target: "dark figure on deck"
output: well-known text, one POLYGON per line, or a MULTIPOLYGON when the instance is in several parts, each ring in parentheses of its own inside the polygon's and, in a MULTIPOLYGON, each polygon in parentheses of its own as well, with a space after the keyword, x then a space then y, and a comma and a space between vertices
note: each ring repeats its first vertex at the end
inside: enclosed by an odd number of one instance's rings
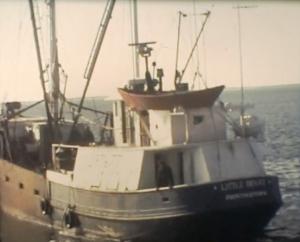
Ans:
POLYGON ((156 176, 157 188, 161 187, 165 187, 170 186, 168 187, 173 187, 174 183, 172 170, 170 166, 164 161, 162 160, 160 156, 156 158, 157 169, 156 176))
POLYGON ((83 140, 82 141, 86 144, 93 143, 94 141, 94 136, 92 132, 89 127, 90 126, 86 126, 84 129, 83 138, 82 138, 83 140))

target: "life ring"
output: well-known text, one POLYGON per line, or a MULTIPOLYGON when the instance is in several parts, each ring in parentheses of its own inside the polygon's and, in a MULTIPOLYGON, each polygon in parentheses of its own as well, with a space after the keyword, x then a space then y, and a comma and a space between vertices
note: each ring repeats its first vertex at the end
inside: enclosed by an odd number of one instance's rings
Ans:
POLYGON ((43 215, 51 215, 52 211, 52 208, 50 204, 49 200, 48 200, 44 198, 42 198, 40 202, 40 207, 43 215))

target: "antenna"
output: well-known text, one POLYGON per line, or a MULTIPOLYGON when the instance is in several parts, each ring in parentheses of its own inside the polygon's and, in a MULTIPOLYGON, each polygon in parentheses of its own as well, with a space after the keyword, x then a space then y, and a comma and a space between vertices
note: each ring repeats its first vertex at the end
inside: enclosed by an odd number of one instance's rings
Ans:
POLYGON ((138 52, 141 56, 145 58, 145 63, 146 67, 145 78, 147 86, 147 91, 151 92, 154 91, 154 84, 150 73, 149 70, 148 58, 151 56, 151 51, 154 49, 148 46, 148 45, 157 43, 152 41, 153 42, 149 42, 133 43, 129 44, 129 46, 135 46, 138 48, 138 52))
MULTIPOLYGON (((55 1, 53 0, 49 0, 48 4, 49 8, 49 13, 50 23, 49 21, 50 27, 50 33, 49 31, 50 37, 50 61, 49 65, 50 79, 49 85, 50 83, 50 89, 49 93, 50 97, 50 104, 51 110, 55 125, 56 126, 58 121, 59 115, 59 101, 60 85, 58 58, 57 42, 56 35, 56 22, 55 24, 56 16, 55 1)), ((56 128, 54 131, 55 131, 56 134, 56 128)))
POLYGON ((245 5, 243 6, 237 5, 237 6, 233 8, 237 9, 238 28, 238 33, 239 51, 240 69, 240 73, 241 91, 241 103, 240 118, 240 122, 242 130, 242 134, 244 137, 245 133, 244 116, 245 111, 244 104, 244 88, 243 69, 243 62, 242 49, 241 30, 241 22, 240 9, 243 9, 254 8, 258 6, 250 6, 245 5))
POLYGON ((151 51, 154 49, 148 46, 148 45, 157 43, 153 41, 150 42, 146 42, 134 43, 130 43, 129 46, 136 46, 138 50, 138 52, 141 56, 145 58, 146 64, 146 72, 149 71, 148 62, 148 57, 152 56, 151 55, 151 51))

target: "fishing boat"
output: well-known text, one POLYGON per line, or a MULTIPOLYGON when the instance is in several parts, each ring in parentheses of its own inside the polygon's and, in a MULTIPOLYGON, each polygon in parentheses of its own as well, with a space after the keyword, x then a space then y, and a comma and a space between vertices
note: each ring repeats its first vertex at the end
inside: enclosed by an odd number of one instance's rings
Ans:
MULTIPOLYGON (((148 47, 149 43, 135 43, 146 62, 145 79, 133 80, 124 88, 119 89, 121 98, 113 102, 112 113, 106 113, 107 118, 101 135, 102 139, 100 144, 94 142, 93 138, 86 124, 81 122, 78 114, 83 108, 84 94, 73 120, 69 121, 59 117, 59 109, 57 101, 60 97, 58 79, 51 80, 54 87, 50 93, 45 92, 42 66, 40 61, 37 35, 32 1, 30 1, 31 12, 45 101, 46 117, 28 118, 21 115, 24 110, 18 102, 7 103, 1 118, 0 141, 0 171, 1 211, 65 231, 73 232, 77 235, 112 241, 185 241, 201 238, 207 238, 213 240, 246 236, 252 237, 261 232, 275 214, 282 202, 277 177, 266 175, 264 168, 260 142, 250 135, 244 136, 240 134, 233 139, 227 137, 226 129, 228 125, 225 109, 217 100, 225 86, 220 86, 191 92, 184 83, 177 83, 174 91, 162 91, 162 69, 157 70, 157 80, 149 74, 147 62, 153 48, 148 47)), ((96 50, 87 69, 87 81, 89 82, 112 12, 115 1, 109 0, 104 13, 94 48, 96 50)), ((53 73, 57 73, 57 60, 55 42, 51 47, 55 56, 52 59, 53 73)), ((54 0, 49 5, 54 17, 54 0)))

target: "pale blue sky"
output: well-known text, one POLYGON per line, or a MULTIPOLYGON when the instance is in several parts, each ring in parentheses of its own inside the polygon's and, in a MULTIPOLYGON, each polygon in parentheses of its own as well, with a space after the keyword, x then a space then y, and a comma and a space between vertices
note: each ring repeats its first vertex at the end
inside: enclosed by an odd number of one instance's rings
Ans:
MULTIPOLYGON (((181 71, 191 49, 204 17, 199 15, 194 16, 193 12, 200 13, 210 10, 211 15, 206 25, 204 37, 199 43, 199 55, 195 54, 185 78, 190 84, 197 67, 197 55, 201 73, 207 80, 209 86, 224 84, 228 87, 236 87, 240 85, 237 12, 234 7, 238 4, 256 7, 247 9, 241 9, 242 44, 244 79, 245 86, 257 86, 287 84, 300 82, 300 3, 281 1, 268 2, 260 1, 205 1, 155 1, 145 0, 139 2, 139 32, 141 41, 157 41, 154 50, 151 61, 156 61, 158 66, 164 68, 164 86, 169 88, 173 85, 178 16, 178 10, 188 13, 188 17, 182 20, 182 29, 179 66, 181 71)), ((29 12, 28 2, 24 0, 0 0, 0 34, 1 38, 0 51, 0 101, 16 99, 22 100, 37 99, 42 98, 29 12)), ((69 77, 67 92, 68 97, 77 97, 81 95, 84 84, 83 74, 92 44, 104 9, 105 1, 87 1, 57 0, 57 28, 59 55, 59 60, 69 77)), ((116 88, 125 85, 128 79, 132 79, 132 53, 128 45, 131 41, 130 16, 130 6, 129 1, 121 0, 116 2, 115 8, 99 58, 88 94, 90 96, 102 96, 112 94, 116 88)), ((47 26, 43 23, 44 43, 43 52, 47 53, 47 26)), ((40 0, 39 7, 42 20, 46 19, 46 13, 43 0, 40 0)))

